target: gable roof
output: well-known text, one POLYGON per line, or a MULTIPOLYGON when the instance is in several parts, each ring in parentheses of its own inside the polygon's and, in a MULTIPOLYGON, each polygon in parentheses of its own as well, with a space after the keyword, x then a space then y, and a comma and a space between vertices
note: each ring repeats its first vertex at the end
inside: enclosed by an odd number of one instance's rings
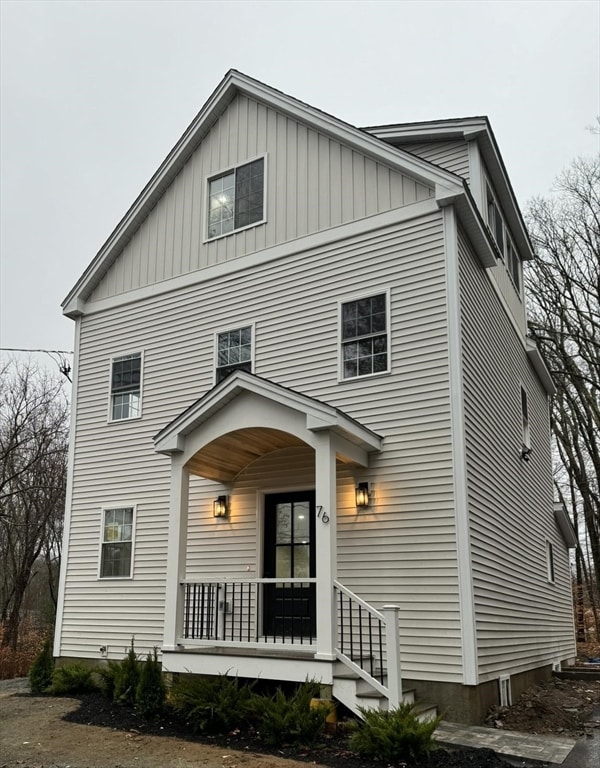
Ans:
POLYGON ((534 258, 533 247, 492 129, 487 116, 473 116, 461 118, 367 127, 363 130, 396 146, 405 146, 426 140, 445 141, 460 139, 467 141, 476 140, 488 173, 492 181, 495 193, 499 201, 522 258, 527 261, 534 258))
MULTIPOLYGON (((362 130, 243 74, 232 69, 225 76, 116 227, 62 303, 64 313, 72 317, 82 314, 86 300, 169 186, 193 154, 216 121, 237 94, 241 93, 261 102, 338 140, 370 157, 410 176, 420 182, 436 188, 436 198, 448 204, 465 195, 466 185, 460 177, 408 152, 398 148, 368 131, 362 130)), ((484 264, 491 267, 494 262, 493 245, 485 232, 480 231, 483 222, 478 222, 469 233, 474 245, 481 244, 492 254, 484 264)), ((471 198, 466 207, 472 210, 475 221, 478 217, 471 198)))

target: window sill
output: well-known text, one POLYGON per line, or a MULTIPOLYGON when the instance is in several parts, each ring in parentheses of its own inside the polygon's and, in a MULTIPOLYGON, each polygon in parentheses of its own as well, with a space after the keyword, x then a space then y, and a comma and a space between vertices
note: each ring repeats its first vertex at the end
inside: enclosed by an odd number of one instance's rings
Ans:
POLYGON ((391 375, 391 370, 386 371, 352 377, 348 378, 338 378, 338 384, 350 384, 358 381, 362 382, 377 379, 383 378, 391 375))
POLYGON ((206 237, 201 243, 206 244, 211 243, 222 239, 248 230, 266 224, 267 220, 264 218, 261 220, 253 223, 225 233, 211 237, 206 237))

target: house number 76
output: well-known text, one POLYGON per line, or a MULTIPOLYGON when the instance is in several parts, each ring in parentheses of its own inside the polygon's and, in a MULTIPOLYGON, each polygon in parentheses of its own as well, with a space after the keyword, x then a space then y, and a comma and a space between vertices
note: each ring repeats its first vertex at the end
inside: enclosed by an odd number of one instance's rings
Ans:
POLYGON ((324 512, 323 507, 319 505, 318 504, 316 508, 317 510, 317 517, 320 518, 323 523, 326 524, 328 523, 330 519, 328 515, 324 512))

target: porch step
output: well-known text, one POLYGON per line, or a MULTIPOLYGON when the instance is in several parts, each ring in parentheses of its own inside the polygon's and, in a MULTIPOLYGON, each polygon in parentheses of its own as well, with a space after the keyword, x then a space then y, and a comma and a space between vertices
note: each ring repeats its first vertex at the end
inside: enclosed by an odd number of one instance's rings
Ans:
MULTIPOLYGON (((333 680, 333 696, 359 717, 363 717, 361 710, 388 711, 389 703, 387 697, 374 688, 356 673, 345 668, 334 673, 333 680)), ((415 712, 420 721, 425 722, 432 720, 437 716, 437 706, 426 703, 416 703, 415 712)), ((415 689, 405 689, 402 694, 403 703, 415 705, 415 689)), ((385 675, 383 685, 387 682, 385 675)))

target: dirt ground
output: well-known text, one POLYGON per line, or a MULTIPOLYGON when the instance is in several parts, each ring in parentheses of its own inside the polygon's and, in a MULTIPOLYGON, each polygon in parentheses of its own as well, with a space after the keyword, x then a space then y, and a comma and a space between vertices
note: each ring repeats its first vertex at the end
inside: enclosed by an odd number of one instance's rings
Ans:
MULTIPOLYGON (((273 755, 261 754, 255 747, 234 736, 230 741, 234 746, 201 743, 174 735, 167 722, 163 728, 157 725, 149 727, 124 710, 114 707, 98 696, 75 698, 37 697, 26 694, 26 682, 11 684, 6 681, 0 689, 0 768, 306 768, 307 765, 361 768, 368 765, 342 749, 336 740, 320 754, 314 751, 301 753, 288 749, 273 755)), ((577 736, 600 724, 590 722, 591 713, 600 703, 600 681, 553 681, 529 689, 512 708, 496 709, 490 716, 490 725, 512 730, 570 736, 577 736)), ((509 768, 505 762, 487 750, 451 752, 439 750, 420 768, 509 768)))

